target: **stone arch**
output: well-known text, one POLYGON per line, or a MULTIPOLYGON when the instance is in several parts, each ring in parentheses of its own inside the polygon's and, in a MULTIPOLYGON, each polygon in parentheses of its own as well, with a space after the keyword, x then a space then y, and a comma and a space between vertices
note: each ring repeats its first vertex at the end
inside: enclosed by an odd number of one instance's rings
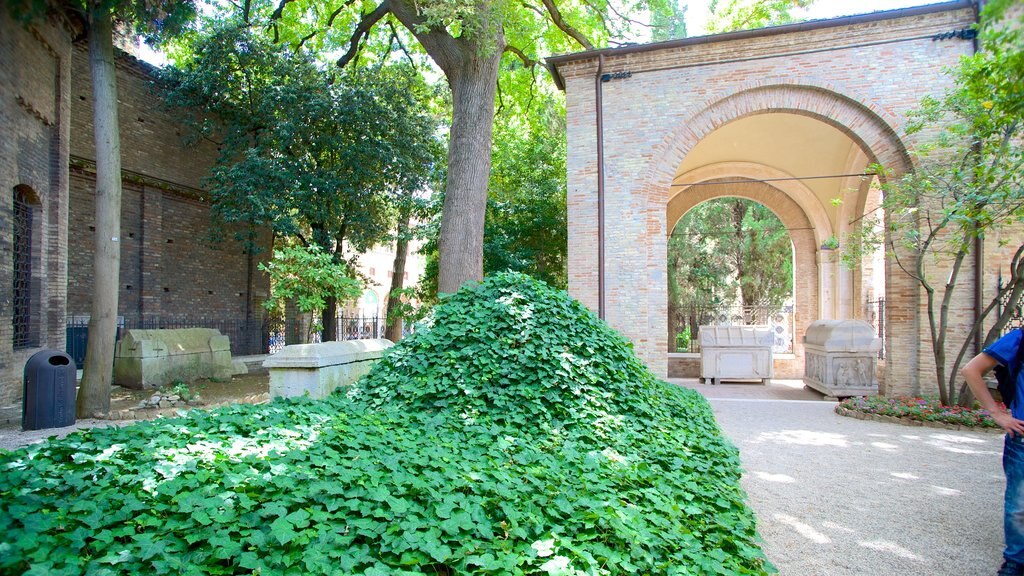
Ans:
POLYGON ((786 78, 774 78, 747 85, 728 95, 707 101, 697 113, 668 134, 651 156, 651 160, 641 177, 641 181, 651 184, 649 200, 662 203, 667 199, 658 195, 658 182, 670 182, 685 157, 699 142, 716 129, 730 122, 755 114, 788 113, 807 116, 829 124, 850 137, 865 152, 871 163, 885 164, 896 176, 909 171, 913 164, 905 146, 893 127, 899 125, 898 119, 869 98, 859 95, 847 96, 854 93, 833 84, 811 84, 805 79, 799 82, 786 78))
MULTIPOLYGON (((691 170, 679 176, 676 181, 688 184, 708 182, 725 178, 758 180, 792 178, 792 174, 766 165, 750 162, 720 162, 691 170)), ((771 188, 783 193, 801 210, 809 222, 817 245, 821 245, 833 232, 832 225, 823 207, 814 194, 806 185, 797 180, 779 180, 771 183, 771 188)), ((683 214, 695 205, 688 202, 680 204, 676 201, 684 194, 690 196, 693 186, 685 186, 669 192, 666 226, 666 234, 670 232, 683 214)), ((779 216, 779 211, 774 204, 751 198, 763 204, 779 216)))
MULTIPOLYGON (((817 318, 817 311, 820 304, 818 249, 819 244, 812 219, 789 193, 776 187, 774 182, 770 184, 756 181, 749 181, 720 186, 691 186, 686 193, 676 194, 669 208, 672 214, 678 213, 678 217, 669 219, 670 225, 666 227, 670 233, 681 216, 701 203, 718 198, 731 197, 745 198, 760 203, 772 211, 789 231, 793 252, 795 276, 792 293, 797 297, 794 312, 794 334, 802 334, 810 323, 817 318)), ((783 363, 778 368, 780 377, 795 377, 802 363, 802 346, 794 340, 794 359, 783 363)), ((704 180, 712 183, 717 179, 704 180)))
MULTIPOLYGON (((664 138, 640 172, 636 190, 642 197, 648 230, 659 230, 662 234, 649 238, 647 246, 647 268, 664 271, 667 257, 665 237, 668 229, 667 208, 678 168, 691 150, 713 131, 730 122, 758 114, 785 113, 803 115, 829 124, 849 137, 863 152, 871 162, 886 165, 896 176, 913 168, 906 147, 894 128, 898 120, 872 100, 850 91, 838 92, 844 87, 808 79, 769 78, 754 82, 727 95, 711 99, 687 121, 682 122, 664 138)), ((818 249, 822 244, 820 238, 828 238, 834 231, 831 226, 819 229, 820 215, 800 189, 787 186, 785 190, 775 189, 798 204, 796 198, 809 209, 804 212, 814 229, 815 242, 803 250, 804 258, 813 258, 815 274, 806 274, 802 280, 815 283, 805 287, 802 293, 812 297, 813 304, 806 299, 798 314, 797 335, 802 334, 805 327, 831 306, 834 294, 832 287, 821 280, 821 275, 834 275, 836 266, 832 251, 818 249)), ((648 292, 648 323, 652 328, 660 323, 659 318, 667 318, 667 292, 663 289, 648 292)), ((802 358, 802 346, 794 345, 798 363, 802 358)), ((707 167, 706 178, 715 173, 713 167, 707 167)))

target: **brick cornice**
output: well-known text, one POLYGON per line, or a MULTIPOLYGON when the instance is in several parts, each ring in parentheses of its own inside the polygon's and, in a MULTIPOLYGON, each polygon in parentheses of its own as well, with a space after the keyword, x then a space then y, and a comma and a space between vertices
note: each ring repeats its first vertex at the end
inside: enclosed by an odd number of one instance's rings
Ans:
POLYGON ((775 57, 784 57, 803 53, 846 49, 883 43, 920 39, 933 39, 936 34, 946 32, 950 25, 965 25, 976 20, 976 3, 972 0, 959 1, 822 20, 817 20, 749 30, 553 56, 544 60, 559 89, 564 89, 566 77, 591 76, 596 72, 598 57, 605 56, 606 71, 610 73, 627 70, 631 73, 775 57), (789 39, 779 38, 791 34, 789 39))
MULTIPOLYGON (((208 202, 206 191, 131 171, 122 169, 122 180, 131 183, 156 188, 205 203, 208 202)), ((72 155, 69 160, 69 166, 71 170, 81 173, 94 175, 96 171, 96 164, 94 160, 72 155)))

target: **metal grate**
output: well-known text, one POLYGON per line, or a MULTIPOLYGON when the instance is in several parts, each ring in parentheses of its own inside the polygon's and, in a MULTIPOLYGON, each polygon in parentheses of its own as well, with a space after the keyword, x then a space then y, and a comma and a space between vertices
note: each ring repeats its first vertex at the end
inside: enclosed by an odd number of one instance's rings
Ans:
POLYGON ((33 347, 38 345, 36 332, 32 316, 32 238, 34 207, 23 192, 15 189, 13 201, 13 301, 13 349, 33 347))
POLYGON ((1000 317, 1008 307, 1011 309, 1009 321, 1004 329, 1004 333, 1008 332, 1013 329, 1024 327, 1024 302, 1011 302, 1012 290, 1008 290, 1000 274, 998 281, 997 289, 1000 296, 996 312, 1000 317))
POLYGON ((792 305, 779 308, 756 306, 690 306, 677 311, 675 320, 670 328, 672 332, 669 345, 669 352, 700 353, 698 337, 699 327, 703 325, 768 325, 773 333, 773 353, 793 353, 794 313, 792 305))

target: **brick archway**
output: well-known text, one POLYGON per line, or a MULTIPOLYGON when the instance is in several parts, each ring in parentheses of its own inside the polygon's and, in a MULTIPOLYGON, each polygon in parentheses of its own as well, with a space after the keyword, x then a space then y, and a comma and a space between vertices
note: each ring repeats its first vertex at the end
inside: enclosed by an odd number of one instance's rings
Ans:
MULTIPOLYGON (((794 336, 803 334, 810 323, 817 319, 821 295, 819 283, 817 256, 819 243, 813 221, 790 193, 768 183, 750 181, 741 183, 731 183, 726 186, 696 186, 674 196, 667 207, 668 220, 667 235, 671 233, 679 219, 696 206, 710 200, 729 197, 745 198, 762 204, 774 213, 788 230, 793 249, 794 282, 793 289, 795 304, 793 312, 794 336)), ((793 359, 776 360, 776 373, 779 378, 798 378, 802 372, 803 358, 803 347, 795 338, 793 359)), ((686 360, 669 360, 668 373, 669 377, 686 374, 686 360)), ((712 184, 723 181, 734 182, 734 177, 686 180, 692 182, 702 181, 712 184)))
MULTIPOLYGON (((689 173, 685 179, 675 174, 688 153, 710 134, 728 123, 759 114, 786 113, 809 117, 834 127, 850 138, 871 162, 886 165, 896 174, 909 170, 911 163, 906 147, 893 128, 884 118, 884 111, 873 109, 868 97, 860 100, 824 87, 794 82, 782 83, 765 84, 763 80, 712 102, 670 132, 641 174, 637 187, 644 197, 647 230, 660 230, 661 234, 647 236, 647 270, 656 269, 666 279, 667 248, 666 235, 670 229, 668 215, 670 202, 673 198, 673 182, 695 182, 704 177, 739 177, 764 178, 772 169, 749 163, 731 163, 701 168, 702 174, 689 173)), ((834 278, 840 271, 833 251, 821 249, 822 239, 832 236, 833 228, 823 214, 821 203, 804 192, 796 180, 769 187, 771 193, 761 192, 768 201, 760 202, 779 214, 794 208, 805 216, 813 241, 807 242, 802 239, 799 249, 794 238, 799 276, 802 283, 798 305, 794 351, 797 361, 791 367, 794 374, 800 369, 803 347, 799 340, 805 328, 825 310, 832 310, 836 291, 832 283, 820 281, 824 277, 834 278)), ((664 348, 659 342, 650 356, 667 355, 667 333, 668 299, 667 289, 650 286, 647 292, 648 325, 666 333, 664 348)), ((674 195, 690 194, 686 191, 674 195)))
POLYGON ((894 122, 898 119, 880 109, 867 98, 858 99, 823 87, 794 81, 790 83, 750 86, 707 104, 702 110, 673 129, 655 152, 640 178, 646 196, 648 207, 665 205, 670 195, 670 187, 678 167, 686 156, 700 141, 725 124, 756 114, 787 113, 807 116, 835 127, 856 142, 871 162, 885 165, 896 175, 904 173, 913 167, 906 148, 885 116, 894 122))
MULTIPOLYGON (((916 107, 923 97, 938 94, 951 83, 943 71, 974 49, 970 42, 933 39, 975 23, 975 12, 968 4, 945 4, 833 20, 564 55, 548 60, 567 96, 569 271, 569 292, 595 311, 603 301, 606 320, 634 343, 637 353, 657 375, 667 373, 667 253, 668 205, 681 173, 719 163, 756 162, 788 173, 795 178, 847 178, 834 183, 808 182, 812 195, 772 181, 773 187, 800 207, 811 226, 815 243, 808 243, 818 270, 817 297, 842 304, 820 308, 821 318, 846 317, 854 308, 843 303, 857 295, 856 283, 843 278, 831 250, 821 249, 823 238, 840 237, 864 210, 867 184, 861 180, 865 165, 878 162, 898 176, 913 167, 904 140, 905 112, 916 107), (788 146, 772 148, 774 134, 801 134, 786 140, 788 146), (769 127, 801 131, 773 133, 769 127)), ((899 377, 916 375, 921 331, 917 291, 887 268, 887 347, 900 350, 899 377)), ((741 175, 724 172, 718 175, 742 180, 741 175)))

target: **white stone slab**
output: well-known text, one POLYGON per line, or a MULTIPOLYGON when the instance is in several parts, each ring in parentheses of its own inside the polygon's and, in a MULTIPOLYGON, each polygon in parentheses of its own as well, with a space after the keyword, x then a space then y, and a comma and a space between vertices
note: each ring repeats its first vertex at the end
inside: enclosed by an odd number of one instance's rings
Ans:
POLYGON ((350 385, 369 371, 393 343, 385 339, 369 339, 294 345, 287 346, 264 361, 263 366, 270 371, 270 397, 290 397, 306 395, 316 399, 322 399, 340 387, 350 385))
POLYGON ((770 326, 753 325, 749 326, 700 326, 698 336, 701 347, 701 378, 716 384, 723 380, 760 380, 766 384, 773 376, 773 357, 772 353, 773 335, 770 326))

